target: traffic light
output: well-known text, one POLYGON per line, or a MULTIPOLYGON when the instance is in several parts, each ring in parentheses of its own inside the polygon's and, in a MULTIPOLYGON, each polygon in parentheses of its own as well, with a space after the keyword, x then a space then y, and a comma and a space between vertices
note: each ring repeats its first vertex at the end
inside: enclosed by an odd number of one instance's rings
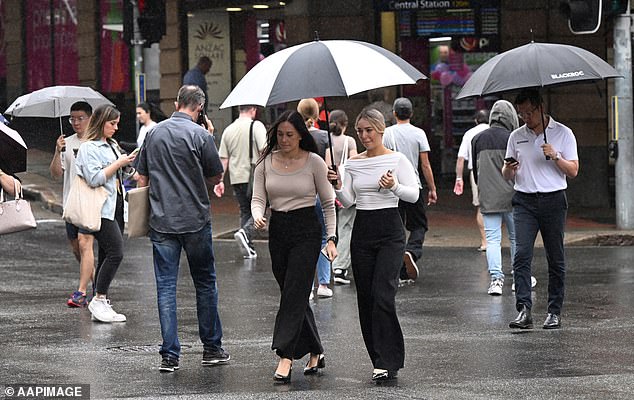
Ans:
POLYGON ((165 0, 146 0, 142 2, 139 2, 139 17, 137 20, 140 32, 142 37, 145 41, 144 46, 149 48, 152 43, 158 43, 166 33, 166 19, 165 0))
POLYGON ((574 34, 591 34, 597 32, 600 26, 602 17, 602 0, 568 0, 568 1, 561 3, 561 9, 568 18, 568 23, 570 31, 574 34))
POLYGON ((123 5, 123 38, 126 43, 133 44, 134 36, 134 7, 138 5, 138 16, 137 21, 140 35, 144 41, 144 46, 149 48, 152 43, 158 43, 166 32, 165 0, 136 0, 136 3, 130 0, 124 0, 123 5))

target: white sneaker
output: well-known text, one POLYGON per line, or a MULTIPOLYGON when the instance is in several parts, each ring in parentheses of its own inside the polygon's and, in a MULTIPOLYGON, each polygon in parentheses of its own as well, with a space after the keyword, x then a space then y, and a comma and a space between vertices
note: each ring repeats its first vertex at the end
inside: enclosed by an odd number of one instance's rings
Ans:
POLYGON ((95 320, 108 323, 115 322, 126 322, 126 316, 122 314, 116 313, 112 308, 108 299, 104 298, 98 298, 93 298, 88 307, 94 319, 95 320))
POLYGON ((333 292, 330 288, 326 287, 319 286, 317 290, 317 296, 323 298, 331 297, 333 296, 333 292))
MULTIPOLYGON (((246 235, 246 232, 242 228, 240 229, 234 233, 234 238, 237 242, 239 246, 240 251, 242 254, 244 258, 252 258, 251 255, 251 251, 250 247, 248 243, 248 239, 246 235)), ((255 253, 254 250, 253 253, 255 253)))
POLYGON ((502 295, 503 284, 503 280, 498 278, 495 278, 491 280, 488 290, 488 294, 491 295, 502 295))
MULTIPOLYGON (((531 288, 535 288, 537 281, 535 277, 533 276, 531 276, 531 288)), ((511 288, 513 292, 514 290, 515 292, 515 284, 513 283, 511 288)))

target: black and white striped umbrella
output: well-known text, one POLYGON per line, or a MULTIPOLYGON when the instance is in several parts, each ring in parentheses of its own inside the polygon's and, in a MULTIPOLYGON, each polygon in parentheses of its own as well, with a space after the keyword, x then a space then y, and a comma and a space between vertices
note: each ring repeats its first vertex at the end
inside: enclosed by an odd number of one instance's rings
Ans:
POLYGON ((312 97, 327 97, 348 96, 375 88, 406 84, 415 84, 418 80, 427 78, 422 73, 397 55, 379 46, 361 41, 340 40, 314 41, 293 46, 270 55, 255 66, 244 76, 224 101, 220 108, 249 104, 254 105, 267 106, 312 97))

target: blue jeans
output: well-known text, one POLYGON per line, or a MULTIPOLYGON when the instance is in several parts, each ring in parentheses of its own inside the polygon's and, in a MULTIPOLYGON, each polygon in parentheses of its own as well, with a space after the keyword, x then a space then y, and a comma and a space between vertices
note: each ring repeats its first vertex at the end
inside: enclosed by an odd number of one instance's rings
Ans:
MULTIPOLYGON (((318 280, 320 285, 327 285, 330 283, 331 273, 331 263, 320 251, 317 263, 317 274, 318 280)), ((325 225, 325 221, 324 216, 319 197, 317 196, 316 204, 315 208, 319 222, 320 222, 322 233, 321 238, 321 246, 322 248, 327 245, 326 236, 327 234, 325 225)))
POLYGON ((163 341, 160 351, 161 355, 178 359, 181 349, 178 337, 176 299, 177 285, 181 248, 185 251, 196 292, 196 300, 199 334, 205 350, 217 350, 221 348, 222 329, 218 311, 218 294, 217 290, 211 224, 208 224, 198 232, 181 234, 169 234, 161 233, 151 229, 150 236, 153 247, 154 270, 156 279, 159 316, 163 341))
POLYGON ((568 206, 565 190, 549 193, 536 193, 528 194, 517 191, 513 197, 513 217, 516 229, 516 251, 513 263, 516 292, 516 307, 518 311, 525 305, 529 310, 532 306, 531 295, 531 265, 533 257, 533 250, 537 232, 541 232, 548 265, 548 313, 560 315, 564 297, 565 262, 564 243, 564 231, 568 206))
POLYGON ((502 222, 506 225, 507 230, 510 243, 511 260, 513 260, 515 252, 515 227, 512 214, 511 212, 502 212, 498 213, 482 213, 487 245, 486 254, 488 266, 488 271, 492 279, 504 279, 504 273, 502 267, 502 256, 501 252, 502 232, 502 222))

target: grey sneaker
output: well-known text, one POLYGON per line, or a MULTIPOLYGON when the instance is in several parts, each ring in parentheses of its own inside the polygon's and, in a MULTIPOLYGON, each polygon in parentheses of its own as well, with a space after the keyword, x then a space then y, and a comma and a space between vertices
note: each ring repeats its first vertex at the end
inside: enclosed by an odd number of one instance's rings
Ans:
POLYGON ((225 350, 221 349, 215 350, 207 350, 205 349, 203 353, 202 366, 211 366, 216 365, 225 364, 229 362, 231 358, 229 354, 225 350))
POLYGON ((488 294, 491 295, 502 295, 503 284, 503 280, 499 278, 493 278, 490 283, 488 290, 488 294))

